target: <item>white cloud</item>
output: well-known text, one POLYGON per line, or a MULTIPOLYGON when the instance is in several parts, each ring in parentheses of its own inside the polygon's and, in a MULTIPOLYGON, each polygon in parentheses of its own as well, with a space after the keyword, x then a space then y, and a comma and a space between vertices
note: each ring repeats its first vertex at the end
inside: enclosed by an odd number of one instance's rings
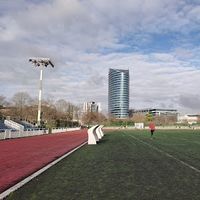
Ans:
POLYGON ((103 108, 107 110, 107 77, 109 68, 115 68, 130 69, 130 107, 135 108, 164 106, 177 108, 183 111, 188 109, 194 112, 200 112, 198 105, 192 106, 194 102, 183 100, 185 96, 193 98, 198 92, 200 75, 199 70, 199 45, 194 42, 190 36, 191 32, 199 31, 199 5, 182 0, 91 0, 65 0, 43 1, 28 1, 22 0, 16 1, 6 0, 0 7, 0 73, 1 77, 0 81, 1 87, 0 94, 10 97, 18 90, 28 91, 36 97, 39 77, 39 71, 28 63, 28 57, 34 56, 50 57, 56 65, 54 69, 46 68, 44 74, 44 96, 53 96, 57 99, 64 98, 76 103, 93 100, 102 102, 103 108), (174 47, 164 50, 145 53, 145 47, 151 48, 153 35, 173 34, 177 34, 173 41, 174 47), (142 48, 138 47, 142 44, 142 48))

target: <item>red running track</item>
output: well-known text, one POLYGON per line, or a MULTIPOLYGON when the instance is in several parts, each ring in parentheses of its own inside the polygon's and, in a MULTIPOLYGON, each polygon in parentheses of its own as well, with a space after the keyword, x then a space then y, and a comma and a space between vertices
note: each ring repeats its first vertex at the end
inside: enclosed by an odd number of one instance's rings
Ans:
POLYGON ((12 186, 26 177, 31 174, 43 167, 54 160, 68 152, 86 141, 87 141, 87 130, 74 131, 63 133, 47 135, 37 136, 25 138, 5 140, 0 141, 0 193, 12 186))

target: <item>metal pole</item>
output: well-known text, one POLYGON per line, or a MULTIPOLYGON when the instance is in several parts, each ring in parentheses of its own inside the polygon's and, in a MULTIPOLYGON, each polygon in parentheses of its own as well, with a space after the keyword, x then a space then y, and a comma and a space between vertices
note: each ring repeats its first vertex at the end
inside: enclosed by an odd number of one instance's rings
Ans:
POLYGON ((43 69, 44 65, 46 68, 48 65, 52 65, 50 66, 54 67, 54 65, 49 58, 31 58, 30 57, 29 62, 33 63, 35 67, 41 67, 40 70, 40 75, 39 90, 38 105, 38 111, 37 122, 37 126, 40 126, 41 124, 41 112, 42 96, 42 83, 43 69))
POLYGON ((40 126, 41 124, 41 107, 42 93, 42 84, 43 70, 41 65, 40 75, 39 90, 38 105, 38 110, 37 125, 40 126))

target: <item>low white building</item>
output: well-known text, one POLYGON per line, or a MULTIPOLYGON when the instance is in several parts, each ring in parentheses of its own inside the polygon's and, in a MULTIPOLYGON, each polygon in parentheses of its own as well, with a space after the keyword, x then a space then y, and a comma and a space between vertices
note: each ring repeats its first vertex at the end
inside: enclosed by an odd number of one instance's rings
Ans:
POLYGON ((131 116, 133 116, 135 114, 140 114, 147 115, 145 114, 150 113, 154 116, 176 116, 178 115, 178 111, 175 109, 163 109, 151 108, 147 108, 145 109, 141 109, 131 110, 129 111, 131 116))
POLYGON ((187 122, 189 124, 193 124, 197 123, 200 117, 200 115, 194 114, 187 114, 183 115, 179 115, 178 118, 178 123, 183 123, 187 122))

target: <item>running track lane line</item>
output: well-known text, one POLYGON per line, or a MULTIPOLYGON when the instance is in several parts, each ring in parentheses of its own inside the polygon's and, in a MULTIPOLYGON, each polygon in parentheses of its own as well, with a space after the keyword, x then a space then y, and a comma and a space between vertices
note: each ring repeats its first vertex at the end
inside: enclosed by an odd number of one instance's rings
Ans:
POLYGON ((185 166, 186 166, 195 171, 199 173, 200 173, 200 170, 189 164, 179 159, 164 151, 148 143, 143 141, 144 140, 139 139, 136 137, 132 135, 127 135, 133 138, 138 141, 139 141, 144 144, 161 153, 162 153, 168 157, 173 159, 177 161, 178 162, 179 162, 185 166))
POLYGON ((51 167, 63 159, 71 154, 75 151, 77 150, 86 144, 88 143, 86 142, 83 143, 69 152, 65 154, 59 158, 55 160, 39 170, 34 173, 26 178, 19 182, 13 186, 9 188, 0 194, 0 199, 3 199, 9 195, 10 193, 15 191, 30 181, 34 178, 36 177, 51 167))

